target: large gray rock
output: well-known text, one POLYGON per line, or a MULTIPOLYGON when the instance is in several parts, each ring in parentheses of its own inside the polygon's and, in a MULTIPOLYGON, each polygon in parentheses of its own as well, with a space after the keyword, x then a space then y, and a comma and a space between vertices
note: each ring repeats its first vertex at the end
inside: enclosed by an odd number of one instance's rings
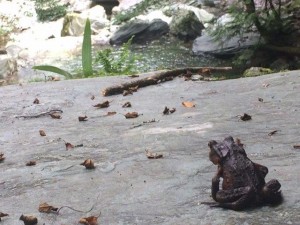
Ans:
POLYGON ((245 34, 241 41, 241 37, 234 37, 227 41, 222 44, 215 42, 212 37, 207 34, 205 34, 202 36, 194 40, 192 50, 195 55, 199 55, 208 54, 218 57, 230 57, 240 52, 244 49, 246 49, 257 44, 259 41, 260 36, 258 34, 252 33, 247 33, 249 34, 245 34))
POLYGON ((199 20, 193 11, 191 11, 184 9, 180 9, 177 14, 174 15, 170 24, 170 33, 179 38, 186 41, 193 40, 197 37, 201 35, 202 30, 204 29, 204 25, 199 20))
POLYGON ((123 26, 118 30, 114 33, 110 40, 110 44, 113 45, 122 45, 120 44, 127 42, 134 34, 133 43, 144 44, 148 42, 153 40, 158 39, 165 34, 169 32, 169 25, 165 22, 159 19, 155 19, 150 22, 141 20, 135 20, 131 21, 123 26))

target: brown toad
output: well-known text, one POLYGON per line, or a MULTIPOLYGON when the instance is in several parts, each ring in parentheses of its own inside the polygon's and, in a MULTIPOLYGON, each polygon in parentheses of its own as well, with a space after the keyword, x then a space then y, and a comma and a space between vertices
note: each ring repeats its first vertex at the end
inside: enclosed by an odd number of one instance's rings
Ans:
POLYGON ((271 205, 280 203, 282 201, 282 197, 280 189, 281 185, 277 180, 273 179, 266 183, 265 178, 268 172, 268 168, 259 164, 252 162, 248 157, 242 145, 234 142, 233 138, 230 136, 219 142, 213 140, 208 143, 209 148, 210 146, 209 159, 216 165, 218 165, 218 169, 217 174, 213 177, 211 190, 212 194, 212 198, 218 203, 211 203, 203 202, 213 207, 219 207, 237 210, 243 209, 249 206, 258 205, 269 204, 271 205), (219 188, 220 178, 223 178, 222 189, 219 188))

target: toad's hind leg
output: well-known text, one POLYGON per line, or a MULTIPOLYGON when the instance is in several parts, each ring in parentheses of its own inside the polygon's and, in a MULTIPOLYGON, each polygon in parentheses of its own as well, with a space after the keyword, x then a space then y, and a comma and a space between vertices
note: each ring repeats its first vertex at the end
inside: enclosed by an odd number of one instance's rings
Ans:
POLYGON ((268 204, 278 204, 282 202, 283 198, 280 190, 281 186, 281 185, 278 180, 274 179, 273 179, 266 183, 262 190, 262 194, 264 202, 268 204))
POLYGON ((243 209, 249 205, 255 198, 255 193, 254 189, 248 186, 247 187, 235 188, 237 189, 229 190, 219 190, 216 196, 216 199, 218 203, 215 207, 219 207, 237 210, 237 211, 243 209))

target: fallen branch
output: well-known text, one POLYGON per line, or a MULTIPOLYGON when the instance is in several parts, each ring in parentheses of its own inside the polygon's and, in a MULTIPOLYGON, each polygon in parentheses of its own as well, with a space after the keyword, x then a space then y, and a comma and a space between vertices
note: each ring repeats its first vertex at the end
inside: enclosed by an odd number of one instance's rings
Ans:
POLYGON ((107 88, 102 91, 103 96, 107 96, 119 94, 123 93, 123 91, 128 90, 132 88, 138 87, 139 88, 157 84, 161 82, 163 82, 169 80, 171 80, 167 78, 172 78, 181 75, 192 73, 198 73, 200 74, 205 71, 209 71, 210 73, 219 72, 223 72, 232 70, 232 67, 193 67, 189 68, 184 68, 171 70, 161 71, 154 72, 155 74, 149 77, 144 78, 125 83, 118 85, 112 86, 107 88))
POLYGON ((24 119, 33 118, 37 118, 43 116, 48 115, 59 112, 59 113, 63 113, 63 111, 61 110, 49 110, 51 111, 44 112, 34 115, 25 115, 15 116, 15 118, 26 118, 24 119))

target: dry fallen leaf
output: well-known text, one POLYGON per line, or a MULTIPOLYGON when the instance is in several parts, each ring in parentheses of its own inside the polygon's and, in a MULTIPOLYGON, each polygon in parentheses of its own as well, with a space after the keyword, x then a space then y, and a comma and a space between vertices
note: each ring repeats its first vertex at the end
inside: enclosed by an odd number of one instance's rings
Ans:
POLYGON ((146 154, 146 156, 150 159, 156 159, 164 157, 163 156, 163 154, 153 153, 147 150, 145 150, 146 154))
POLYGON ((84 116, 79 116, 78 119, 80 121, 86 121, 88 117, 86 115, 84 116))
POLYGON ((0 220, 1 222, 1 218, 4 217, 9 216, 9 214, 4 213, 0 212, 0 220))
POLYGON ((128 108, 132 106, 130 102, 125 102, 127 103, 124 103, 122 107, 124 108, 128 108))
POLYGON ((243 121, 247 121, 252 119, 253 118, 249 115, 245 113, 241 116, 240 115, 240 119, 243 121))
POLYGON ((38 210, 39 212, 48 213, 53 213, 58 211, 58 208, 56 207, 54 207, 50 205, 47 203, 41 203, 39 206, 38 210))
POLYGON ((29 216, 21 215, 21 217, 19 219, 23 221, 25 225, 36 225, 38 222, 37 218, 35 216, 27 215, 29 216))
POLYGON ((258 98, 258 101, 263 102, 264 101, 263 98, 258 98))
POLYGON ((91 100, 94 100, 95 98, 95 96, 93 94, 91 97, 91 100))
POLYGON ((123 92, 123 96, 132 95, 134 93, 130 90, 124 90, 123 92))
POLYGON ((292 146, 294 147, 292 148, 296 149, 300 149, 300 144, 297 144, 292 146))
POLYGON ((196 105, 192 102, 185 101, 187 102, 182 102, 182 105, 188 108, 196 107, 194 106, 196 105))
POLYGON ((136 112, 129 112, 125 114, 126 119, 136 118, 140 115, 136 112))
POLYGON ((167 107, 166 106, 163 112, 164 115, 168 115, 173 113, 177 110, 174 108, 170 109, 167 107))
POLYGON ((109 103, 111 102, 107 101, 104 101, 106 102, 95 104, 97 105, 93 105, 93 107, 100 108, 105 108, 109 107, 109 103))
POLYGON ((0 153, 0 162, 4 161, 5 158, 3 153, 0 153))
POLYGON ((69 150, 74 148, 74 145, 70 144, 72 143, 67 142, 65 143, 66 149, 67 150, 69 150))
POLYGON ((95 168, 94 163, 91 159, 86 159, 83 163, 79 164, 85 166, 87 170, 88 169, 94 169, 95 168))
POLYGON ((86 225, 97 225, 98 223, 97 221, 98 217, 92 216, 88 217, 80 218, 79 223, 86 225))
POLYGON ((53 113, 49 114, 53 119, 61 119, 61 115, 58 113, 53 113))
POLYGON ((236 138, 236 141, 235 141, 238 146, 243 147, 244 147, 244 145, 239 138, 236 138))
POLYGON ((39 104, 40 103, 38 98, 35 98, 34 102, 33 100, 33 104, 39 104))
POLYGON ((271 136, 278 132, 278 130, 275 130, 269 133, 268 132, 268 136, 271 136))
POLYGON ((112 112, 107 112, 107 114, 105 115, 110 116, 115 115, 117 113, 114 111, 110 111, 112 112))
POLYGON ((208 68, 203 68, 199 70, 198 73, 200 73, 202 75, 211 75, 211 70, 208 68))
POLYGON ((26 165, 27 166, 32 166, 36 165, 36 161, 30 160, 32 161, 27 162, 26 165))
POLYGON ((46 136, 46 134, 44 130, 39 130, 40 137, 41 136, 46 136))

